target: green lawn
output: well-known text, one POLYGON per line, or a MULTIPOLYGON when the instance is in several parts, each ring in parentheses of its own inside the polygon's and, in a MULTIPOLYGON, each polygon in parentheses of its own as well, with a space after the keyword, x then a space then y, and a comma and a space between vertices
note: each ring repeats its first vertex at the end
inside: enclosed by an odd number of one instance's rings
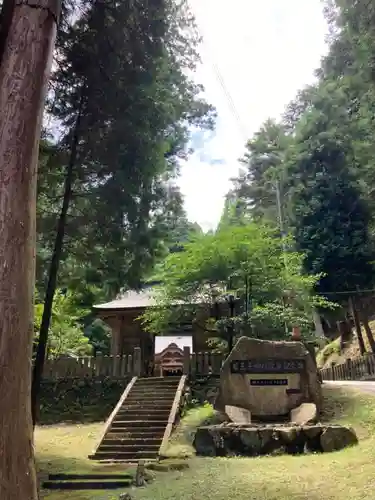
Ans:
MULTIPOLYGON (((316 455, 267 457, 243 459, 237 458, 199 458, 193 457, 189 458, 190 469, 180 472, 157 473, 155 482, 145 488, 130 490, 134 500, 192 500, 196 498, 212 497, 216 500, 226 500, 233 497, 239 500, 317 500, 323 498, 327 500, 341 500, 346 497, 355 500, 373 500, 373 473, 375 466, 375 398, 352 392, 325 388, 325 412, 324 419, 351 425, 355 428, 361 441, 358 446, 337 453, 316 455)), ((89 425, 46 428, 37 430, 36 439, 37 456, 41 475, 49 472, 103 470, 103 466, 97 466, 85 458, 92 448, 102 426, 89 425)), ((192 410, 182 422, 168 450, 169 455, 187 456, 192 454, 191 440, 195 426, 208 417, 211 411, 207 408, 192 410)), ((103 492, 65 493, 46 494, 43 498, 58 500, 70 498, 80 500, 108 500, 118 498, 119 492, 108 494, 103 492)), ((113 466, 109 469, 115 471, 124 470, 124 466, 113 466)))

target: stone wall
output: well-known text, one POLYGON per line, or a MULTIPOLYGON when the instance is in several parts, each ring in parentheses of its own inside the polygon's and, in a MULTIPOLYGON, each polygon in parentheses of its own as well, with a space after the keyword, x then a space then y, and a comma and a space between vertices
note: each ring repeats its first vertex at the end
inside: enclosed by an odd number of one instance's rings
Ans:
MULTIPOLYGON (((120 379, 105 378, 87 379, 78 377, 55 380, 46 380, 42 382, 40 402, 40 408, 39 424, 55 424, 65 422, 76 423, 105 421, 113 410, 131 377, 120 379)), ((189 391, 182 403, 181 414, 193 403, 200 404, 207 402, 213 404, 218 390, 219 376, 206 376, 204 377, 195 377, 189 380, 189 391)))
POLYGON ((73 423, 105 421, 113 410, 131 378, 129 377, 120 379, 104 378, 89 379, 79 378, 71 378, 55 380, 44 380, 41 387, 40 404, 39 424, 55 424, 65 422, 73 423))
POLYGON ((189 384, 190 390, 191 400, 199 404, 203 404, 208 401, 210 404, 214 404, 219 387, 220 378, 216 375, 201 376, 190 377, 188 384, 189 384))

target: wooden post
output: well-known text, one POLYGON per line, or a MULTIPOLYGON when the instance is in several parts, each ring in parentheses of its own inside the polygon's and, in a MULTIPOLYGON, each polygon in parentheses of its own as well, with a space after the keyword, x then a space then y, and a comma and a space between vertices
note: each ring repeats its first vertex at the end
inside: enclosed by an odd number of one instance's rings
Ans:
POLYGON ((145 461, 141 459, 142 460, 139 460, 136 471, 136 475, 135 482, 137 487, 141 487, 145 485, 145 461))
POLYGON ((353 375, 353 366, 352 361, 350 358, 346 360, 346 367, 348 376, 348 380, 354 380, 353 375))
POLYGON ((141 368, 142 364, 141 357, 141 348, 139 347, 135 347, 134 350, 134 356, 133 375, 136 376, 140 376, 141 374, 141 368))
POLYGON ((331 369, 332 379, 330 379, 334 381, 336 379, 335 374, 335 367, 336 363, 334 362, 332 362, 331 365, 331 369))
POLYGON ((188 346, 184 346, 183 351, 183 375, 189 375, 190 373, 190 347, 188 346))

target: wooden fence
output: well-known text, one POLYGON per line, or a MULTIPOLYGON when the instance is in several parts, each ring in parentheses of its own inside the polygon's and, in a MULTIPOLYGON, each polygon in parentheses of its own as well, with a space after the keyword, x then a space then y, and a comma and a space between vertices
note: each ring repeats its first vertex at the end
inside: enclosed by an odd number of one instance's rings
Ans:
POLYGON ((46 361, 43 373, 43 379, 54 379, 76 377, 88 378, 103 377, 123 378, 123 377, 141 375, 141 357, 140 348, 134 348, 134 355, 112 356, 78 357, 60 357, 56 359, 51 359, 46 361))
MULTIPOLYGON (((78 357, 61 357, 46 361, 43 374, 43 379, 55 379, 79 377, 85 378, 106 377, 121 378, 131 376, 142 376, 142 367, 141 352, 140 348, 134 348, 134 355, 112 356, 78 357)), ((207 352, 195 353, 191 354, 189 348, 184 348, 183 366, 181 366, 183 374, 192 376, 219 375, 222 364, 225 359, 226 355, 207 352)))
POLYGON ((347 359, 345 362, 337 364, 332 363, 331 366, 320 370, 321 375, 323 380, 364 380, 370 378, 375 377, 375 354, 366 354, 366 355, 352 359, 347 359))
POLYGON ((193 376, 196 375, 207 375, 211 374, 215 375, 219 375, 223 363, 226 357, 224 354, 218 354, 210 352, 190 353, 189 347, 184 347, 184 366, 183 370, 184 374, 193 376))

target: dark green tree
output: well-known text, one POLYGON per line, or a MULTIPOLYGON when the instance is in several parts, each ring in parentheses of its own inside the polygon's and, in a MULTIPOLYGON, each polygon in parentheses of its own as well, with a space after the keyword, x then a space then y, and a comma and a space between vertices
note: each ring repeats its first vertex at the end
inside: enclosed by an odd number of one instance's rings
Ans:
POLYGON ((335 292, 351 292, 359 288, 369 288, 372 284, 373 267, 372 262, 374 255, 368 229, 371 217, 370 211, 362 197, 355 175, 355 169, 351 168, 352 154, 346 145, 326 134, 325 117, 312 112, 307 118, 308 122, 297 138, 295 162, 290 166, 290 174, 294 180, 294 224, 297 249, 305 254, 304 263, 306 272, 316 274, 325 273, 319 282, 318 288, 320 292, 336 300, 340 297, 335 292))
POLYGON ((187 153, 189 126, 212 126, 212 110, 199 95, 202 89, 186 76, 186 69, 193 70, 198 59, 197 48, 198 39, 193 19, 184 2, 176 3, 167 1, 150 2, 146 0, 114 4, 105 0, 82 3, 79 19, 71 25, 67 24, 60 29, 56 57, 57 69, 52 81, 50 111, 61 127, 62 137, 57 147, 63 162, 64 178, 60 180, 60 207, 46 289, 39 345, 34 368, 33 401, 34 408, 41 376, 53 301, 61 261, 67 262, 69 270, 79 270, 76 279, 85 279, 98 288, 103 282, 112 296, 125 287, 140 287, 143 274, 151 269, 156 257, 162 252, 166 226, 163 222, 166 212, 173 210, 174 198, 169 196, 169 186, 178 173, 178 163, 187 153))

